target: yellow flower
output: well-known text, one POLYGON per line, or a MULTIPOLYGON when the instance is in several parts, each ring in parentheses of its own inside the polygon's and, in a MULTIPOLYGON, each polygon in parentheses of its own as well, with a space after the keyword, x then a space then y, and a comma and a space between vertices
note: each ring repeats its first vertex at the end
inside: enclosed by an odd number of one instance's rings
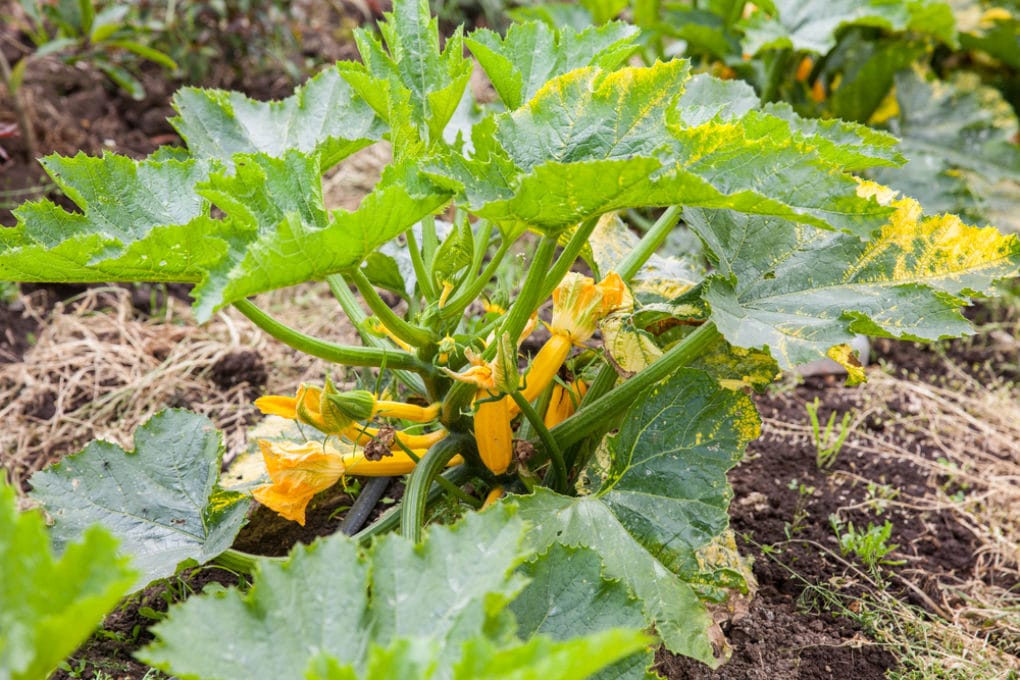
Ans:
POLYGON ((550 329, 553 334, 567 335, 574 344, 583 344, 594 334, 597 322, 622 305, 625 297, 625 286, 617 273, 611 272, 597 285, 591 278, 570 271, 552 294, 553 311, 550 329))
MULTIPOLYGON (((424 449, 413 450, 414 458, 401 450, 376 461, 368 460, 363 453, 343 453, 332 447, 318 442, 302 443, 260 440, 259 444, 271 483, 257 487, 251 492, 255 499, 284 517, 304 525, 306 507, 315 495, 333 485, 344 475, 365 476, 393 476, 411 473, 418 460, 428 452, 424 449)), ((453 456, 448 465, 463 464, 463 457, 453 456)))
POLYGON ((299 443, 258 441, 268 473, 272 483, 258 487, 251 492, 255 499, 284 517, 304 525, 306 506, 317 493, 335 484, 345 472, 342 455, 338 451, 327 449, 319 442, 299 443))

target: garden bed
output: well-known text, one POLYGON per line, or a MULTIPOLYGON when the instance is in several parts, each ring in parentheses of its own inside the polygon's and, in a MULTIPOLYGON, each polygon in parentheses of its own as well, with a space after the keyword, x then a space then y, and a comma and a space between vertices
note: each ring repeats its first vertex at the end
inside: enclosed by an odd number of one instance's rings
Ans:
MULTIPOLYGON (((719 671, 660 650, 656 669, 670 680, 712 678, 854 678, 917 677, 1004 678, 1020 667, 1020 417, 1018 321, 1015 310, 988 307, 978 337, 931 347, 877 340, 866 385, 848 389, 840 376, 786 377, 756 399, 764 431, 729 477, 734 492, 730 522, 740 553, 749 559, 756 584, 751 598, 735 598, 715 613, 733 656, 719 671), (823 425, 833 413, 837 426, 848 413, 846 440, 826 459, 808 421, 812 405, 823 425)), ((261 418, 251 403, 260 394, 291 394, 302 381, 319 382, 326 367, 265 337, 241 314, 226 310, 201 327, 192 320, 185 287, 26 287, 0 302, 0 462, 23 492, 30 474, 79 450, 92 438, 106 438, 130 449, 132 432, 151 415, 170 405, 205 413, 225 433, 228 462, 252 449, 247 430, 261 418)), ((139 157, 178 139, 167 123, 172 86, 153 74, 140 103, 114 91, 103 81, 50 61, 40 61, 29 75, 30 92, 46 152, 99 154, 108 149, 139 157)), ((147 629, 169 606, 212 583, 235 585, 243 578, 219 567, 203 567, 153 585, 128 599, 55 677, 161 678, 130 655, 152 639, 147 629)), ((315 497, 303 528, 259 506, 237 545, 250 552, 279 556, 296 544, 336 532, 352 497, 339 487, 315 497)), ((264 295, 259 304, 314 335, 339 342, 352 342, 353 329, 336 323, 329 300, 312 286, 264 295)), ((25 158, 18 138, 4 138, 0 224, 12 225, 11 205, 48 188, 39 167, 25 158)), ((327 200, 333 206, 354 205, 377 177, 380 160, 358 155, 340 167, 327 200)), ((281 75, 230 84, 260 99, 288 95, 293 85, 281 75)), ((400 499, 403 485, 395 481, 384 495, 383 508, 400 499)))

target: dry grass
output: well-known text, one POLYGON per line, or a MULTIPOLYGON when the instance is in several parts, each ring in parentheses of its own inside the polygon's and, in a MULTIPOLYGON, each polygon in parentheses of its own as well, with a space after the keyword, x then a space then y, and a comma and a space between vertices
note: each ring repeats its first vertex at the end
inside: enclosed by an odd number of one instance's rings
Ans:
MULTIPOLYGON (((268 369, 267 391, 290 392, 302 381, 321 381, 327 366, 268 337, 237 312, 228 309, 203 326, 195 325, 186 304, 171 298, 158 318, 140 316, 132 307, 129 292, 118 288, 92 288, 76 300, 57 306, 43 319, 39 336, 21 362, 0 365, 0 420, 6 424, 0 431, 0 465, 18 488, 33 472, 81 449, 90 439, 106 439, 130 450, 135 428, 164 407, 181 406, 208 416, 224 434, 228 457, 247 448, 246 428, 256 413, 251 403, 254 391, 246 382, 223 390, 214 381, 210 370, 224 357, 243 350, 255 351, 268 369)), ((321 286, 276 292, 259 301, 285 322, 333 341, 351 341, 351 328, 339 320, 336 304, 322 298, 321 286)), ((27 314, 43 315, 31 298, 25 298, 27 314)))

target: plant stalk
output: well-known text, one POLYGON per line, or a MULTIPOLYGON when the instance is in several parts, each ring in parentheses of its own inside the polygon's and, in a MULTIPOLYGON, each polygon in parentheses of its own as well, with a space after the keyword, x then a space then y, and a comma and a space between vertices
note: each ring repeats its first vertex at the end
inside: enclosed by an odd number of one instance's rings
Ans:
POLYGON ((571 268, 599 222, 599 216, 593 216, 579 225, 563 249, 548 275, 545 279, 543 288, 538 300, 544 300, 551 296, 552 292, 560 283, 571 268))
POLYGON ((434 367, 421 361, 414 355, 403 351, 372 347, 356 347, 335 344, 304 334, 274 319, 247 299, 233 302, 234 306, 257 326, 278 340, 304 353, 339 364, 376 367, 385 366, 392 369, 405 369, 427 376, 435 375, 436 371, 434 367))
POLYGON ((630 281, 647 261, 662 244, 679 221, 681 214, 681 206, 669 206, 642 237, 636 247, 628 253, 618 265, 617 272, 624 281, 630 281))
POLYGON ((433 445, 413 470, 408 478, 402 503, 400 520, 401 532, 405 537, 415 543, 422 542, 424 519, 429 490, 436 478, 445 468, 450 459, 468 446, 473 445, 470 437, 451 433, 450 435, 433 445))
MULTIPOLYGON (((388 340, 374 336, 363 327, 367 317, 345 280, 340 275, 331 275, 326 279, 331 291, 345 313, 357 330, 364 343, 369 346, 386 350, 392 350, 388 340)), ((412 390, 420 394, 427 394, 427 388, 421 377, 407 370, 394 370, 397 379, 412 390)))
POLYGON ((359 269, 355 269, 344 276, 357 287, 359 292, 371 310, 387 328, 398 338, 416 347, 424 346, 434 342, 433 334, 428 330, 409 323, 396 314, 379 295, 375 288, 364 273, 359 269))
POLYGON ((562 450, 584 438, 588 434, 604 424, 605 420, 621 412, 636 400, 642 392, 667 377, 676 370, 688 364, 703 353, 705 349, 721 337, 713 322, 706 322, 664 354, 656 361, 633 377, 617 386, 607 394, 580 409, 573 415, 554 427, 550 432, 562 450))

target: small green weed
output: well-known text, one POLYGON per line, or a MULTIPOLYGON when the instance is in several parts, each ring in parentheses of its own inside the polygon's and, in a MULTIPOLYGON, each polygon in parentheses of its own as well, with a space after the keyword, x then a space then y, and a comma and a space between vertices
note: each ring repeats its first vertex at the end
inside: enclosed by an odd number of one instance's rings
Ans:
POLYGON ((816 448, 816 463, 819 469, 828 469, 832 467, 850 431, 849 425, 852 419, 852 414, 848 412, 844 414, 839 426, 834 435, 836 412, 831 413, 823 433, 818 416, 819 399, 815 398, 813 402, 806 403, 805 408, 811 421, 813 442, 816 448))
POLYGON ((905 564, 905 560, 890 560, 885 557, 898 548, 898 544, 888 544, 894 526, 887 520, 880 526, 869 522, 866 530, 857 530, 852 522, 844 524, 837 515, 833 514, 829 517, 831 525, 839 540, 841 551, 843 555, 853 554, 873 572, 881 565, 893 566, 905 564))

